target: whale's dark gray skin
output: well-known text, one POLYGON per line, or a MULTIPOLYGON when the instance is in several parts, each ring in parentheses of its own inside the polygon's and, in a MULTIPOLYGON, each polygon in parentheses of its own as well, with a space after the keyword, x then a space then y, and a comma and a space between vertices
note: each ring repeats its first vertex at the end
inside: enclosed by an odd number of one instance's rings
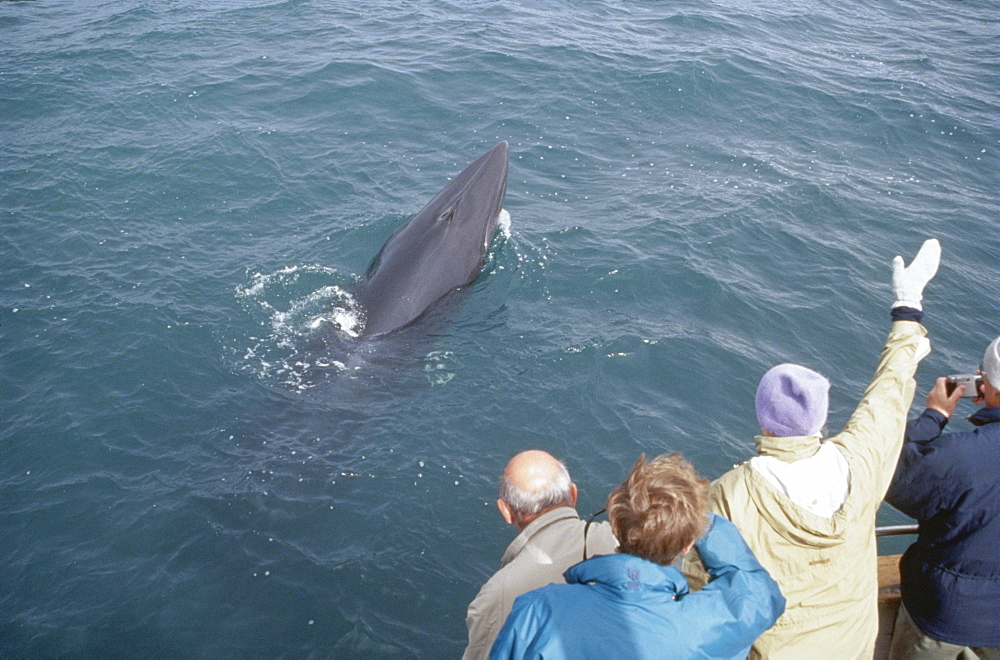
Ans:
POLYGON ((508 143, 503 141, 478 158, 458 175, 419 212, 393 233, 372 263, 356 294, 356 299, 364 311, 365 321, 361 336, 372 337, 386 334, 409 324, 421 316, 427 308, 451 291, 472 283, 482 270, 487 249, 493 237, 505 196, 508 166, 508 143))

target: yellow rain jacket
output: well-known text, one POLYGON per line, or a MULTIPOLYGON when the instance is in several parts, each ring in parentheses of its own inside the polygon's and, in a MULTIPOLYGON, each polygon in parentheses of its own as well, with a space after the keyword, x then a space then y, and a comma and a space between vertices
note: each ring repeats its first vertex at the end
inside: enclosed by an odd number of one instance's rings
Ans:
MULTIPOLYGON (((835 443, 849 465, 849 492, 843 505, 830 519, 810 512, 793 502, 746 461, 712 483, 710 509, 734 522, 762 564, 775 579, 788 603, 784 615, 754 643, 749 658, 872 658, 877 631, 877 589, 875 523, 877 511, 892 478, 903 440, 907 416, 915 388, 913 376, 920 360, 927 354, 929 346, 924 328, 914 321, 894 321, 874 377, 843 432, 824 442, 835 443)), ((789 438, 758 437, 758 452, 790 463, 813 456, 820 448, 820 436, 789 438)), ((708 579, 696 557, 685 563, 685 572, 695 586, 708 579)))

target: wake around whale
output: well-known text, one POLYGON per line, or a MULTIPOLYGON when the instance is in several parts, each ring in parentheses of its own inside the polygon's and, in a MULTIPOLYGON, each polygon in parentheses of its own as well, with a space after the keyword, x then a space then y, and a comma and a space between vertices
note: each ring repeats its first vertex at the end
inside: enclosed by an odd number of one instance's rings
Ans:
POLYGON ((438 193, 426 206, 392 234, 374 260, 360 284, 356 297, 365 318, 361 337, 381 336, 406 326, 422 316, 429 307, 450 292, 472 283, 482 270, 487 249, 494 235, 506 194, 509 145, 503 141, 475 160, 438 193))

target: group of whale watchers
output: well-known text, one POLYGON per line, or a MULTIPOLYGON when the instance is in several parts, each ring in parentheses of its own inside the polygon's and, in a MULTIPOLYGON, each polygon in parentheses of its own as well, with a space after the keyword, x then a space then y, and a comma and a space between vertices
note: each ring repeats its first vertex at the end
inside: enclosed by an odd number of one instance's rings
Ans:
POLYGON ((902 599, 890 652, 892 658, 1000 658, 1000 336, 988 345, 981 367, 982 385, 973 401, 986 405, 969 418, 975 430, 942 434, 965 388, 948 389, 947 378, 938 378, 922 415, 907 425, 918 363, 931 351, 923 325, 922 293, 939 266, 940 244, 930 238, 907 268, 898 255, 893 262, 893 322, 874 376, 843 432, 824 440, 830 382, 817 372, 794 364, 777 365, 761 378, 754 401, 762 434, 756 437, 757 454, 710 483, 679 455, 637 460, 628 478, 607 497, 608 522, 582 521, 575 509, 577 491, 563 463, 543 451, 529 450, 512 457, 501 478, 498 511, 520 533, 504 553, 500 568, 482 588, 467 610, 469 642, 463 658, 872 658, 877 634, 876 512, 883 498, 919 522, 919 535, 900 563, 902 599))

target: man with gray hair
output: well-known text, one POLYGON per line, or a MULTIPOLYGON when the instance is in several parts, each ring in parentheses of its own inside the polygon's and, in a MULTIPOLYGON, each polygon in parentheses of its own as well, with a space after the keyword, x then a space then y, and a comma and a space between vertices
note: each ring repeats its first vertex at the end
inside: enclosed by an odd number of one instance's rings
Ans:
POLYGON ((586 525, 575 510, 578 492, 564 464, 546 452, 539 450, 527 450, 516 455, 508 463, 500 481, 500 496, 496 504, 504 521, 517 528, 520 533, 508 547, 501 561, 501 568, 486 582, 468 608, 467 621, 469 640, 463 660, 486 658, 518 595, 552 583, 564 583, 563 571, 587 557, 615 552, 617 543, 608 522, 594 523, 585 531, 586 525))

